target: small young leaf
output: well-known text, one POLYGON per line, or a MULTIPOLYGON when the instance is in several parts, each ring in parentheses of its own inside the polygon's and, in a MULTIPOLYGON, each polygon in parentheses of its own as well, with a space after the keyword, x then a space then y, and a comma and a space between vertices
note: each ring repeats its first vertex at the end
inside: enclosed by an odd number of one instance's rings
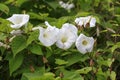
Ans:
POLYGON ((67 64, 69 62, 59 59, 54 59, 57 61, 55 63, 59 65, 67 64))
POLYGON ((9 12, 9 7, 4 4, 0 3, 0 10, 5 13, 8 14, 9 12))
POLYGON ((42 55, 43 55, 41 48, 41 46, 37 44, 33 44, 32 46, 31 44, 29 48, 30 50, 33 54, 42 55))
POLYGON ((82 74, 86 74, 92 70, 92 67, 87 67, 80 69, 75 72, 82 74))
POLYGON ((111 80, 116 80, 116 74, 113 70, 110 75, 111 80))
POLYGON ((31 44, 31 42, 39 38, 38 37, 39 32, 37 31, 33 31, 35 32, 31 32, 30 35, 27 40, 27 45, 31 44))

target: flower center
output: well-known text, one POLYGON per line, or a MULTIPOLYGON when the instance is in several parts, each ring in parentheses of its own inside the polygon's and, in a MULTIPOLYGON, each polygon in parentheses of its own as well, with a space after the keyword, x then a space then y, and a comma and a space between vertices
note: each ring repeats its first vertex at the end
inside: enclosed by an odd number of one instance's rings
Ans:
POLYGON ((17 17, 15 23, 18 24, 20 24, 22 22, 22 18, 20 16, 18 19, 17 17))
POLYGON ((83 40, 82 43, 83 45, 87 45, 89 43, 85 40, 83 40))
POLYGON ((48 36, 45 32, 43 35, 44 38, 47 38, 48 36))
POLYGON ((61 39, 62 43, 64 43, 68 40, 66 39, 68 38, 64 37, 61 39))

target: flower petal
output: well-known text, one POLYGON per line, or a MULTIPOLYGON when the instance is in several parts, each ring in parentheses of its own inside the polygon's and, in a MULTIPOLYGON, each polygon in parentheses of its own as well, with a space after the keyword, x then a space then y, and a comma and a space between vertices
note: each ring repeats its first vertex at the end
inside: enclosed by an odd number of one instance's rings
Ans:
POLYGON ((96 19, 95 18, 91 18, 90 25, 90 27, 95 27, 96 19))
POLYGON ((74 33, 77 34, 78 30, 73 24, 72 24, 67 23, 63 24, 62 28, 63 28, 67 30, 69 30, 74 33))
POLYGON ((73 25, 68 23, 64 23, 66 24, 63 24, 62 29, 61 27, 59 37, 56 43, 56 46, 62 49, 69 49, 76 40, 77 36, 77 31, 78 31, 76 27, 73 25))
POLYGON ((19 28, 26 24, 29 20, 29 15, 25 14, 13 14, 10 18, 6 19, 13 23, 11 26, 13 28, 19 28))
POLYGON ((93 37, 88 37, 83 34, 79 34, 81 35, 77 38, 76 42, 76 46, 78 50, 79 51, 84 54, 88 52, 91 52, 93 48, 94 42, 94 41, 93 37), (86 44, 82 43, 85 41, 86 41, 86 44))
POLYGON ((39 39, 44 46, 51 46, 52 45, 57 41, 58 37, 59 29, 54 27, 53 27, 47 23, 47 27, 48 25, 47 29, 42 28, 42 26, 40 29, 39 27, 40 31, 39 39))

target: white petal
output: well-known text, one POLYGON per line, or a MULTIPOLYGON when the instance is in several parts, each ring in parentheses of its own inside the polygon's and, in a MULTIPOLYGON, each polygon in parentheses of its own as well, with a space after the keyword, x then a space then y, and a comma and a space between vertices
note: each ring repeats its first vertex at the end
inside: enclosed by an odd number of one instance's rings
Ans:
POLYGON ((75 21, 76 24, 78 24, 80 19, 78 18, 76 18, 75 21))
POLYGON ((37 27, 32 28, 33 32, 35 30, 41 30, 39 29, 43 27, 39 26, 37 27))
MULTIPOLYGON (((60 34, 59 34, 59 37, 56 43, 56 46, 62 49, 69 49, 76 40, 77 37, 77 34, 72 31, 71 31, 71 29, 68 28, 65 28, 68 27, 68 26, 65 27, 65 25, 63 25, 63 27, 60 29, 60 34)), ((70 26, 69 27, 70 27, 70 26)), ((74 29, 73 29, 74 30, 74 29)))
POLYGON ((19 28, 26 24, 29 20, 29 15, 25 14, 13 14, 10 18, 6 19, 13 23, 11 26, 13 28, 19 28))
POLYGON ((59 30, 60 29, 53 27, 52 26, 47 24, 48 28, 47 26, 47 29, 42 28, 41 26, 40 31, 39 39, 44 46, 50 46, 54 44, 57 40, 58 38, 59 30))
POLYGON ((66 9, 69 10, 73 8, 74 8, 74 4, 72 3, 73 4, 69 4, 66 9))
POLYGON ((91 16, 86 16, 88 17, 84 17, 84 27, 86 27, 86 26, 90 21, 91 20, 91 16))
POLYGON ((83 34, 79 34, 81 35, 77 38, 76 42, 76 46, 78 50, 79 51, 84 54, 88 52, 91 52, 93 48, 94 42, 94 41, 93 37, 88 37, 83 34), (86 41, 87 43, 85 46, 83 43, 83 41, 86 41))
POLYGON ((64 25, 63 23, 62 29, 65 28, 63 29, 70 30, 70 32, 72 32, 76 34, 77 34, 78 30, 73 24, 65 23, 64 25))
POLYGON ((59 3, 61 6, 64 2, 63 1, 59 1, 59 3))
POLYGON ((84 24, 85 18, 83 17, 79 17, 81 18, 76 18, 75 21, 76 24, 80 26, 83 26, 84 24))
POLYGON ((90 25, 90 27, 95 27, 96 19, 95 18, 91 18, 90 25))
POLYGON ((89 22, 90 26, 90 27, 94 27, 96 22, 96 19, 95 18, 91 16, 86 16, 88 17, 80 17, 75 19, 75 22, 77 25, 86 27, 86 26, 89 22))
POLYGON ((13 24, 9 25, 12 27, 10 28, 16 28, 17 29, 21 27, 21 26, 22 25, 18 24, 11 25, 13 24))

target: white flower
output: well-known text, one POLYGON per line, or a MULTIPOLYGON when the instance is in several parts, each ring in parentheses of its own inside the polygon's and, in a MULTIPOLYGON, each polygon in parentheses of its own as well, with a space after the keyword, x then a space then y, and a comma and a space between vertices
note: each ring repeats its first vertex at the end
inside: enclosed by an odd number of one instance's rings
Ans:
POLYGON ((73 8, 74 8, 74 4, 72 2, 70 5, 69 3, 66 9, 69 10, 73 8))
POLYGON ((81 27, 84 26, 85 18, 83 17, 79 17, 81 18, 76 18, 75 21, 75 23, 81 27))
POLYGON ((59 1, 60 6, 65 9, 68 10, 72 9, 73 7, 74 9, 74 4, 73 3, 69 4, 70 3, 64 3, 63 1, 59 1))
POLYGON ((56 43, 56 46, 62 49, 66 49, 70 48, 75 41, 76 41, 77 37, 77 31, 78 31, 76 27, 73 25, 68 23, 64 23, 66 24, 63 24, 62 29, 61 27, 59 37, 56 43))
POLYGON ((77 38, 76 42, 76 46, 79 51, 83 54, 88 53, 86 52, 91 52, 93 48, 94 42, 94 41, 93 37, 88 37, 83 34, 79 34, 81 35, 77 38))
POLYGON ((89 27, 95 27, 96 19, 95 18, 91 16, 86 16, 88 17, 80 17, 75 19, 75 23, 81 27, 83 26, 86 27, 88 26, 87 23, 88 25, 89 23, 89 27))
POLYGON ((29 15, 25 14, 13 14, 12 17, 11 17, 6 20, 10 20, 9 21, 13 23, 10 25, 12 28, 19 28, 26 24, 29 20, 29 15))
POLYGON ((87 16, 88 17, 85 17, 84 27, 89 23, 90 28, 91 27, 94 27, 96 22, 96 19, 95 18, 91 16, 87 16))
POLYGON ((58 39, 59 29, 54 26, 49 25, 49 24, 46 20, 45 24, 47 25, 47 29, 41 28, 43 27, 40 27, 36 28, 40 30, 40 34, 38 39, 39 39, 44 46, 50 46, 54 44, 57 40, 58 39))

